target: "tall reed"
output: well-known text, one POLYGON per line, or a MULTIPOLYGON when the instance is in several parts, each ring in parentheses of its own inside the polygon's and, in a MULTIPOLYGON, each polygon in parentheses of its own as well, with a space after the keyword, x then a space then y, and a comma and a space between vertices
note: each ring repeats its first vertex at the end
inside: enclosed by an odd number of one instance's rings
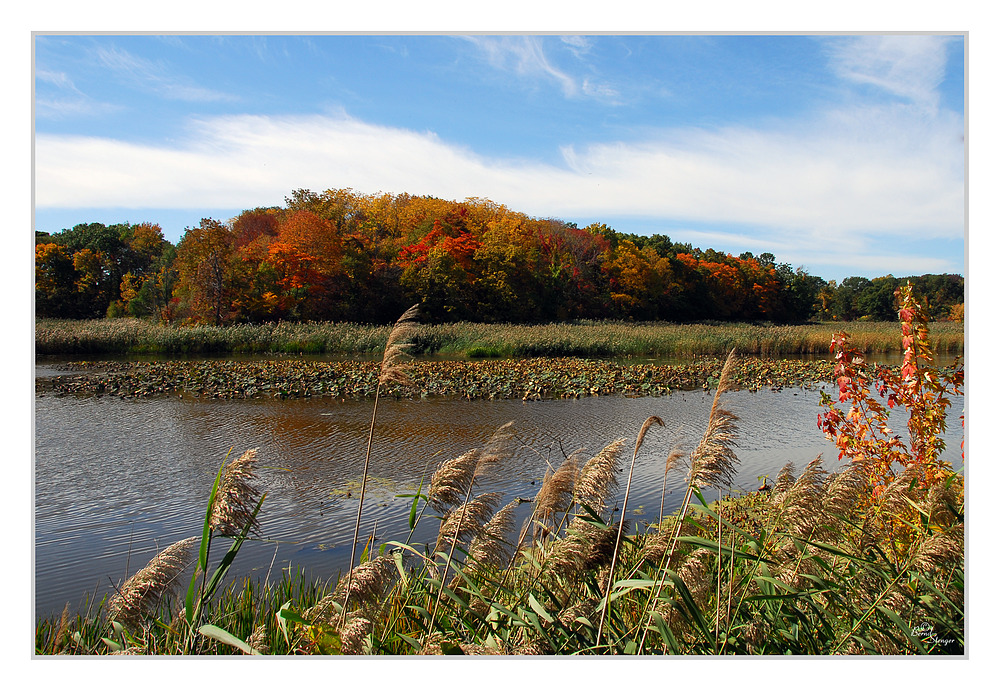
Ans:
POLYGON ((406 351, 410 344, 408 340, 414 332, 414 324, 419 314, 419 305, 414 305, 401 315, 390 333, 383 355, 376 391, 363 471, 357 516, 351 546, 351 556, 348 569, 348 578, 343 609, 345 615, 348 610, 348 600, 351 590, 356 549, 360 529, 372 447, 377 416, 379 397, 382 386, 392 383, 408 384, 410 380, 405 371, 404 366, 406 351))
MULTIPOLYGON (((221 589, 221 580, 241 543, 254 528, 261 503, 252 481, 252 451, 222 465, 209 498, 197 563, 181 621, 156 619, 190 540, 173 546, 120 588, 122 596, 109 602, 104 625, 65 616, 36 627, 36 650, 51 652, 285 652, 331 654, 663 654, 699 655, 962 654, 964 650, 964 479, 949 470, 938 483, 922 486, 914 468, 904 469, 877 495, 868 485, 870 459, 858 458, 831 475, 816 457, 798 475, 787 465, 767 491, 725 497, 736 470, 737 416, 724 405, 736 354, 731 351, 721 372, 704 434, 688 457, 687 491, 679 510, 646 531, 630 531, 625 521, 614 522, 625 439, 615 440, 589 457, 572 454, 548 472, 535 498, 506 502, 480 482, 514 456, 510 426, 501 427, 483 447, 443 461, 433 472, 427 492, 411 495, 411 535, 424 512, 416 510, 420 501, 442 521, 431 545, 369 541, 367 560, 353 564, 363 511, 359 501, 350 568, 331 593, 317 586, 298 599, 283 591, 261 598, 249 583, 221 589), (211 537, 235 534, 233 545, 208 579, 211 537), (515 540, 514 513, 523 501, 531 501, 531 512, 515 540), (719 497, 710 504, 702 492, 716 488, 719 497)), ((401 318, 385 352, 379 384, 406 379, 400 367, 407 321, 401 318)), ((621 503, 621 514, 626 512, 640 450, 652 426, 664 423, 653 415, 639 429, 621 503)), ((378 408, 376 395, 362 484, 363 501, 378 408)), ((665 458, 665 477, 680 458, 675 449, 665 458)))

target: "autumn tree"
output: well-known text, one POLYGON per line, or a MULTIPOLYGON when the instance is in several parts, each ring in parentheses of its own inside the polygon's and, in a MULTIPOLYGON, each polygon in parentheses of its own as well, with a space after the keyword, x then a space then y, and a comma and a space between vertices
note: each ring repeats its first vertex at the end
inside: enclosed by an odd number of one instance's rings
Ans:
POLYGON ((187 228, 177 247, 178 282, 174 295, 180 300, 183 310, 192 321, 220 325, 230 320, 233 315, 233 282, 236 260, 234 253, 235 237, 230 227, 216 220, 204 217, 196 228, 187 228))

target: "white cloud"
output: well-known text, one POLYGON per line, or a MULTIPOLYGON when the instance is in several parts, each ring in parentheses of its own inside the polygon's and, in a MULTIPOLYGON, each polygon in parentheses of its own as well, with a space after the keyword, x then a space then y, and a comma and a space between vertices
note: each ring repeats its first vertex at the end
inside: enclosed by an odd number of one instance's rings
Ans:
POLYGON ((898 109, 839 112, 811 123, 767 131, 744 129, 666 131, 657 140, 640 143, 606 143, 564 149, 565 166, 553 166, 531 161, 491 160, 427 133, 371 125, 345 116, 231 116, 199 121, 183 148, 143 145, 102 138, 38 134, 36 138, 36 204, 40 207, 248 208, 264 204, 279 204, 292 189, 348 187, 367 192, 431 194, 447 198, 488 197, 531 215, 563 217, 635 215, 770 229, 765 243, 800 243, 803 238, 835 249, 862 233, 886 233, 928 238, 960 238, 964 231, 964 165, 961 120, 919 118, 898 109))
POLYGON ((36 98, 35 105, 35 117, 50 119, 59 119, 81 117, 103 116, 121 110, 121 106, 98 102, 83 96, 64 98, 36 98))
POLYGON ((35 117, 54 119, 85 116, 105 115, 119 109, 116 105, 96 101, 79 90, 75 85, 69 75, 61 71, 53 71, 39 68, 35 72, 36 86, 35 117))

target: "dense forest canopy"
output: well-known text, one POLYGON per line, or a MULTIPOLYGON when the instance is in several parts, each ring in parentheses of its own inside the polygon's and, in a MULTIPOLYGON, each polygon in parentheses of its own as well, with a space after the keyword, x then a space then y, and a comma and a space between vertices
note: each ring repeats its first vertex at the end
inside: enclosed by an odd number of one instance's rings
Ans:
POLYGON ((964 279, 958 275, 864 278, 851 276, 838 285, 779 262, 771 253, 734 255, 674 242, 665 235, 642 236, 622 233, 597 222, 584 228, 558 220, 533 218, 486 199, 472 198, 459 202, 424 196, 358 193, 348 188, 317 193, 300 188, 287 197, 285 207, 249 208, 227 222, 206 218, 196 227, 187 229, 176 246, 165 240, 158 224, 82 224, 55 234, 36 232, 35 311, 37 317, 84 318, 131 316, 177 322, 220 324, 288 320, 341 320, 374 323, 389 323, 413 303, 420 303, 428 319, 527 323, 581 319, 758 321, 788 323, 811 320, 895 319, 894 291, 909 280, 928 303, 934 319, 961 319, 964 315, 964 279))

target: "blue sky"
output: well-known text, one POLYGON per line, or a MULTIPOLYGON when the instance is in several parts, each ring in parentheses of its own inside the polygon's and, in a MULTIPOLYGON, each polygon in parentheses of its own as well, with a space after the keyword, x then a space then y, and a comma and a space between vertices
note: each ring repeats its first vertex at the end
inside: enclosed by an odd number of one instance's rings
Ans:
POLYGON ((965 273, 965 40, 961 34, 753 35, 78 35, 36 35, 34 42, 35 229, 53 232, 84 222, 157 221, 173 243, 203 216, 225 219, 248 207, 281 205, 292 190, 351 187, 360 192, 428 194, 448 199, 485 197, 531 215, 588 224, 601 221, 623 232, 668 234, 673 240, 735 254, 763 252, 829 280, 853 276, 965 273))

